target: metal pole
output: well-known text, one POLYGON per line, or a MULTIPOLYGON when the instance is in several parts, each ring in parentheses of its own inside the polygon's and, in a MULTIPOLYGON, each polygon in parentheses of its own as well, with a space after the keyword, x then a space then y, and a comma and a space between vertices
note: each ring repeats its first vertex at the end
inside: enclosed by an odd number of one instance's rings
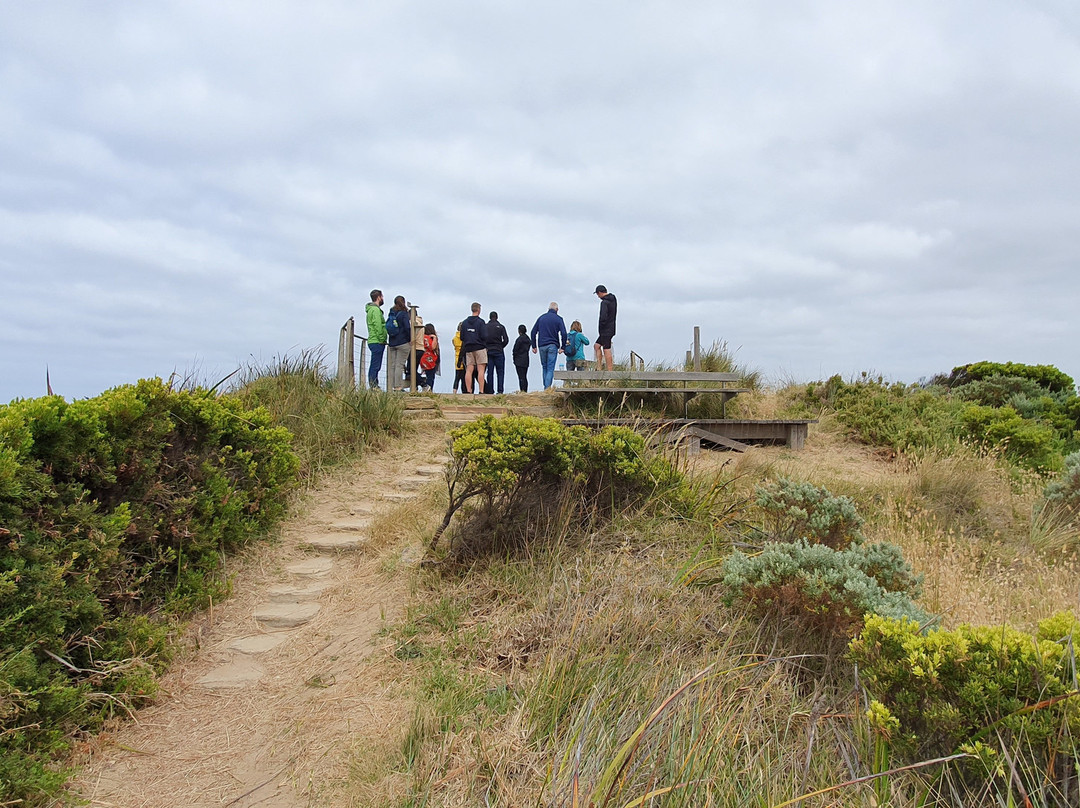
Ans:
POLYGON ((700 343, 700 326, 694 326, 694 333, 693 360, 693 368, 695 372, 701 372, 700 343))

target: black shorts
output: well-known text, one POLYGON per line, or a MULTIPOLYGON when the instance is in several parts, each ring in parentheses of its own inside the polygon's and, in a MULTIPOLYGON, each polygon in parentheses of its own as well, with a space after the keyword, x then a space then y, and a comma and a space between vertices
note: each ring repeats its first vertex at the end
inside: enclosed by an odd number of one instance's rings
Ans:
POLYGON ((607 350, 611 350, 611 341, 614 335, 599 335, 596 339, 595 344, 600 347, 607 350))

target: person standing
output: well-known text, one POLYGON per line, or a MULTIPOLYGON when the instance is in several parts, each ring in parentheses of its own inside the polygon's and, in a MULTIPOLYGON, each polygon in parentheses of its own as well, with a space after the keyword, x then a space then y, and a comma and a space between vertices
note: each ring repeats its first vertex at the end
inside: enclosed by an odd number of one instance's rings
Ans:
POLYGON ((531 345, 527 327, 521 323, 518 327, 518 336, 512 349, 512 359, 518 377, 519 391, 523 393, 528 392, 528 381, 527 376, 529 365, 529 352, 531 345))
POLYGON ((455 361, 455 376, 453 386, 453 392, 456 393, 460 390, 464 393, 465 387, 465 358, 462 350, 462 346, 460 330, 463 323, 459 322, 456 327, 452 341, 454 349, 455 361))
POLYGON ((567 334, 565 324, 562 318, 558 313, 558 306, 557 302, 550 302, 548 311, 537 319, 531 333, 531 342, 533 353, 539 353, 542 370, 543 385, 545 390, 550 388, 553 383, 553 377, 557 356, 563 352, 562 347, 566 343, 567 334))
POLYGON ((465 386, 467 394, 472 394, 472 380, 471 375, 475 367, 478 392, 483 395, 487 361, 486 338, 486 326, 480 315, 481 305, 475 301, 471 306, 471 315, 462 321, 459 332, 461 336, 462 350, 465 356, 466 371, 465 378, 465 386))
POLYGON ((418 386, 423 386, 425 378, 425 371, 420 366, 420 361, 425 349, 425 324, 418 311, 414 311, 408 303, 410 310, 410 324, 412 339, 411 339, 413 351, 410 355, 404 377, 406 387, 411 387, 411 378, 412 362, 416 362, 416 380, 418 386))
POLYGON ((405 366, 411 350, 412 337, 410 331, 410 324, 409 311, 403 296, 399 295, 394 300, 394 304, 388 315, 386 325, 388 352, 387 366, 388 380, 387 390, 404 390, 403 382, 405 366))
POLYGON ((564 351, 566 356, 566 366, 568 371, 585 370, 586 361, 585 346, 590 344, 589 339, 582 334, 583 329, 580 321, 575 320, 571 324, 564 351))
POLYGON ((499 322, 497 312, 491 310, 486 328, 486 347, 487 353, 486 390, 487 394, 494 394, 497 388, 498 394, 504 394, 505 357, 504 350, 509 341, 505 327, 499 322))
POLYGON ((604 285, 598 285, 595 290, 595 294, 600 298, 600 306, 597 337, 594 348, 597 366, 597 370, 604 370, 605 363, 608 371, 613 370, 613 362, 612 339, 616 333, 617 300, 613 294, 609 293, 604 285))
POLYGON ((418 366, 424 374, 423 392, 432 392, 434 388, 435 376, 440 374, 441 354, 437 332, 433 324, 429 323, 424 326, 423 335, 423 341, 424 349, 418 362, 418 366))
POLYGON ((370 389, 379 389, 379 376, 386 347, 387 335, 383 313, 381 307, 384 301, 382 290, 375 289, 370 292, 371 301, 366 306, 365 310, 368 336, 367 346, 370 355, 368 371, 368 385, 370 389))

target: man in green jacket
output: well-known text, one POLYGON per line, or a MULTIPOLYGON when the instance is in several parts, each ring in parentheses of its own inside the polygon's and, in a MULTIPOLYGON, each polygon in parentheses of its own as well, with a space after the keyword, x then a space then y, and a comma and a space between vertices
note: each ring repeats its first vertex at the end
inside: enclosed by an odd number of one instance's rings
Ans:
POLYGON ((387 341, 387 335, 384 316, 381 307, 384 301, 382 290, 375 289, 370 292, 371 301, 366 306, 366 318, 368 333, 368 348, 370 355, 368 374, 368 384, 371 389, 379 389, 379 376, 387 341))

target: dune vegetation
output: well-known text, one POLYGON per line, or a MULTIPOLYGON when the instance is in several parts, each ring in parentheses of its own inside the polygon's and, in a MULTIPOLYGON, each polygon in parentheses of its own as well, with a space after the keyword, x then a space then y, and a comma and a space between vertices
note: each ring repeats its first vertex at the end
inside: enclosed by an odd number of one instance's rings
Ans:
POLYGON ((489 486, 451 520, 434 564, 422 573, 408 616, 387 633, 394 650, 389 672, 418 705, 412 721, 382 753, 357 762, 352 793, 356 805, 779 806, 1076 805, 1080 799, 1080 716, 1075 649, 1080 523, 1077 519, 1077 399, 1073 381, 1053 368, 978 363, 924 385, 899 385, 868 377, 785 387, 748 397, 758 416, 819 418, 804 452, 762 447, 743 454, 707 453, 695 458, 653 453, 639 440, 618 461, 634 485, 619 496, 596 482, 612 458, 569 449, 573 462, 558 453, 586 438, 574 430, 512 419, 471 424, 454 433, 452 483, 486 479, 489 486))
MULTIPOLYGON (((737 417, 818 419, 803 451, 760 446, 742 454, 654 449, 648 433, 621 426, 594 431, 535 416, 482 417, 450 432, 447 486, 434 510, 429 496, 394 512, 425 536, 425 549, 380 543, 386 574, 408 576, 413 590, 402 619, 388 622, 372 681, 412 708, 410 718, 358 743, 349 781, 335 804, 376 806, 493 805, 610 806, 1063 806, 1080 804, 1080 719, 1075 648, 1080 514, 1080 405, 1073 380, 1054 367, 979 362, 912 386, 867 376, 769 388, 749 371, 737 417), (419 565, 403 565, 404 551, 426 554, 419 565)), ((50 396, 0 408, 0 804, 49 804, 67 775, 65 751, 72 741, 153 699, 157 674, 177 649, 185 617, 229 593, 234 554, 272 536, 294 495, 335 465, 408 436, 402 397, 343 389, 330 382, 317 353, 244 370, 229 391, 150 379, 74 403, 50 396)), ((721 343, 706 353, 710 369, 741 372, 721 343)))

